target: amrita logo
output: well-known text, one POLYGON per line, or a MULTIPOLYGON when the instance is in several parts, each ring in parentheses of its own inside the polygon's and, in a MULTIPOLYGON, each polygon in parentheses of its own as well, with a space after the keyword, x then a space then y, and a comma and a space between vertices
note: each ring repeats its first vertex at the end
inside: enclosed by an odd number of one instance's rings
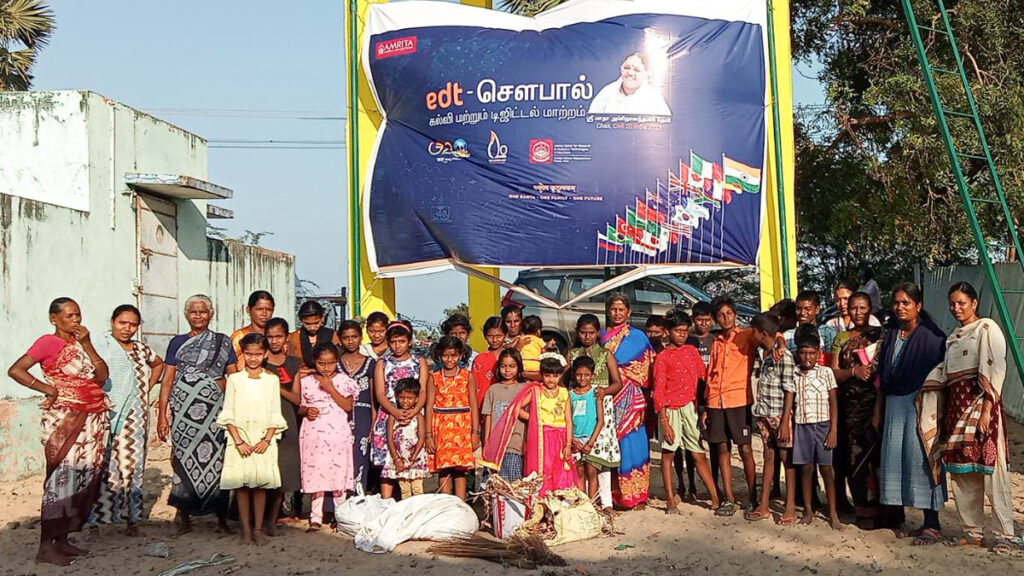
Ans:
POLYGON ((530 163, 553 163, 553 139, 531 139, 529 146, 529 159, 530 163))
POLYGON ((415 53, 417 48, 417 36, 407 36, 384 41, 380 41, 375 44, 374 52, 377 59, 381 59, 408 54, 415 53))
POLYGON ((490 133, 490 137, 487 149, 488 156, 490 164, 505 164, 507 160, 508 150, 508 146, 502 144, 497 134, 492 130, 490 133))

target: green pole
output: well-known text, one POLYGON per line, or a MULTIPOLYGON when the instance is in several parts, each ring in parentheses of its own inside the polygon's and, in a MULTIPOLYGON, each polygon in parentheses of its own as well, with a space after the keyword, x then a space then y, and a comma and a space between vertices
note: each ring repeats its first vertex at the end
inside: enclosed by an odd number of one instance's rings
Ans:
POLYGON ((777 194, 778 213, 781 241, 782 278, 785 298, 790 298, 792 290, 789 273, 790 269, 789 263, 786 209, 782 155, 782 145, 778 96, 776 52, 774 33, 774 25, 773 6, 772 2, 768 2, 767 15, 767 27, 772 107, 773 132, 775 151, 775 178, 777 194))
POLYGON ((350 297, 353 318, 361 315, 361 299, 362 295, 361 284, 361 236, 359 172, 358 87, 358 67, 359 63, 357 45, 357 0, 350 0, 348 10, 348 25, 349 91, 348 96, 349 148, 350 218, 350 236, 353 258, 350 264, 354 268, 351 272, 352 285, 350 297))

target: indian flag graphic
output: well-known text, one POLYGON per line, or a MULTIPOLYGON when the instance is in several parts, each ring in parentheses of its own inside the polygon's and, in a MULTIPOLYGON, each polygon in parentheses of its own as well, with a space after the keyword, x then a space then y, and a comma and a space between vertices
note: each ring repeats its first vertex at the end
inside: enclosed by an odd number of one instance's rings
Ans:
POLYGON ((725 188, 740 193, 758 193, 760 188, 761 178, 761 170, 752 167, 726 157, 723 158, 725 182, 725 188))

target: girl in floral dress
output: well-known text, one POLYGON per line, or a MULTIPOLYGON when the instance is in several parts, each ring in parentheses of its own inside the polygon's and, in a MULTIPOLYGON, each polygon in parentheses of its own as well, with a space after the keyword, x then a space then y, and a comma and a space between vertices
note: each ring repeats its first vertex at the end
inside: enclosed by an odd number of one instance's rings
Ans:
POLYGON ((466 498, 466 472, 475 469, 474 452, 479 445, 479 406, 476 399, 476 386, 474 378, 468 370, 458 366, 464 352, 464 344, 457 338, 446 336, 441 338, 434 351, 436 361, 442 365, 441 369, 432 373, 427 389, 426 417, 428 433, 426 439, 427 450, 432 456, 432 470, 440 474, 439 491, 451 494, 454 486, 454 493, 461 499, 466 498))
MULTIPOLYGON (((388 446, 390 458, 381 474, 386 480, 397 481, 400 489, 400 494, 403 499, 423 493, 423 480, 429 473, 425 447, 427 426, 423 414, 418 414, 405 425, 392 418, 388 420, 388 446)), ((395 388, 395 394, 399 408, 408 409, 414 407, 422 388, 417 378, 406 378, 399 381, 395 388)))
MULTIPOLYGON (((387 445, 387 426, 389 418, 394 418, 402 425, 407 424, 422 411, 426 403, 426 387, 429 376, 427 365, 425 360, 410 353, 409 349, 412 339, 411 325, 403 321, 393 321, 385 332, 391 355, 380 359, 376 364, 374 374, 374 392, 378 406, 372 434, 371 462, 382 469, 392 464, 387 445), (395 396, 395 387, 402 378, 417 378, 422 385, 416 404, 411 408, 405 409, 398 407, 395 396)), ((381 488, 381 496, 385 498, 392 497, 396 482, 382 479, 381 488)))

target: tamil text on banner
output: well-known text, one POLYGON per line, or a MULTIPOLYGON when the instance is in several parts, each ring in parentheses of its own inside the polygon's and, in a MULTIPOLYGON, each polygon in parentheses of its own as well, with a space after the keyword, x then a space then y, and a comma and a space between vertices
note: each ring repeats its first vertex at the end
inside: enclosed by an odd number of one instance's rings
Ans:
POLYGON ((755 265, 762 219, 766 105, 764 1, 669 2, 654 0, 577 0, 533 18, 446 3, 415 1, 373 5, 361 56, 384 122, 376 143, 363 203, 371 262, 382 276, 467 265, 522 267, 694 265, 755 265))

